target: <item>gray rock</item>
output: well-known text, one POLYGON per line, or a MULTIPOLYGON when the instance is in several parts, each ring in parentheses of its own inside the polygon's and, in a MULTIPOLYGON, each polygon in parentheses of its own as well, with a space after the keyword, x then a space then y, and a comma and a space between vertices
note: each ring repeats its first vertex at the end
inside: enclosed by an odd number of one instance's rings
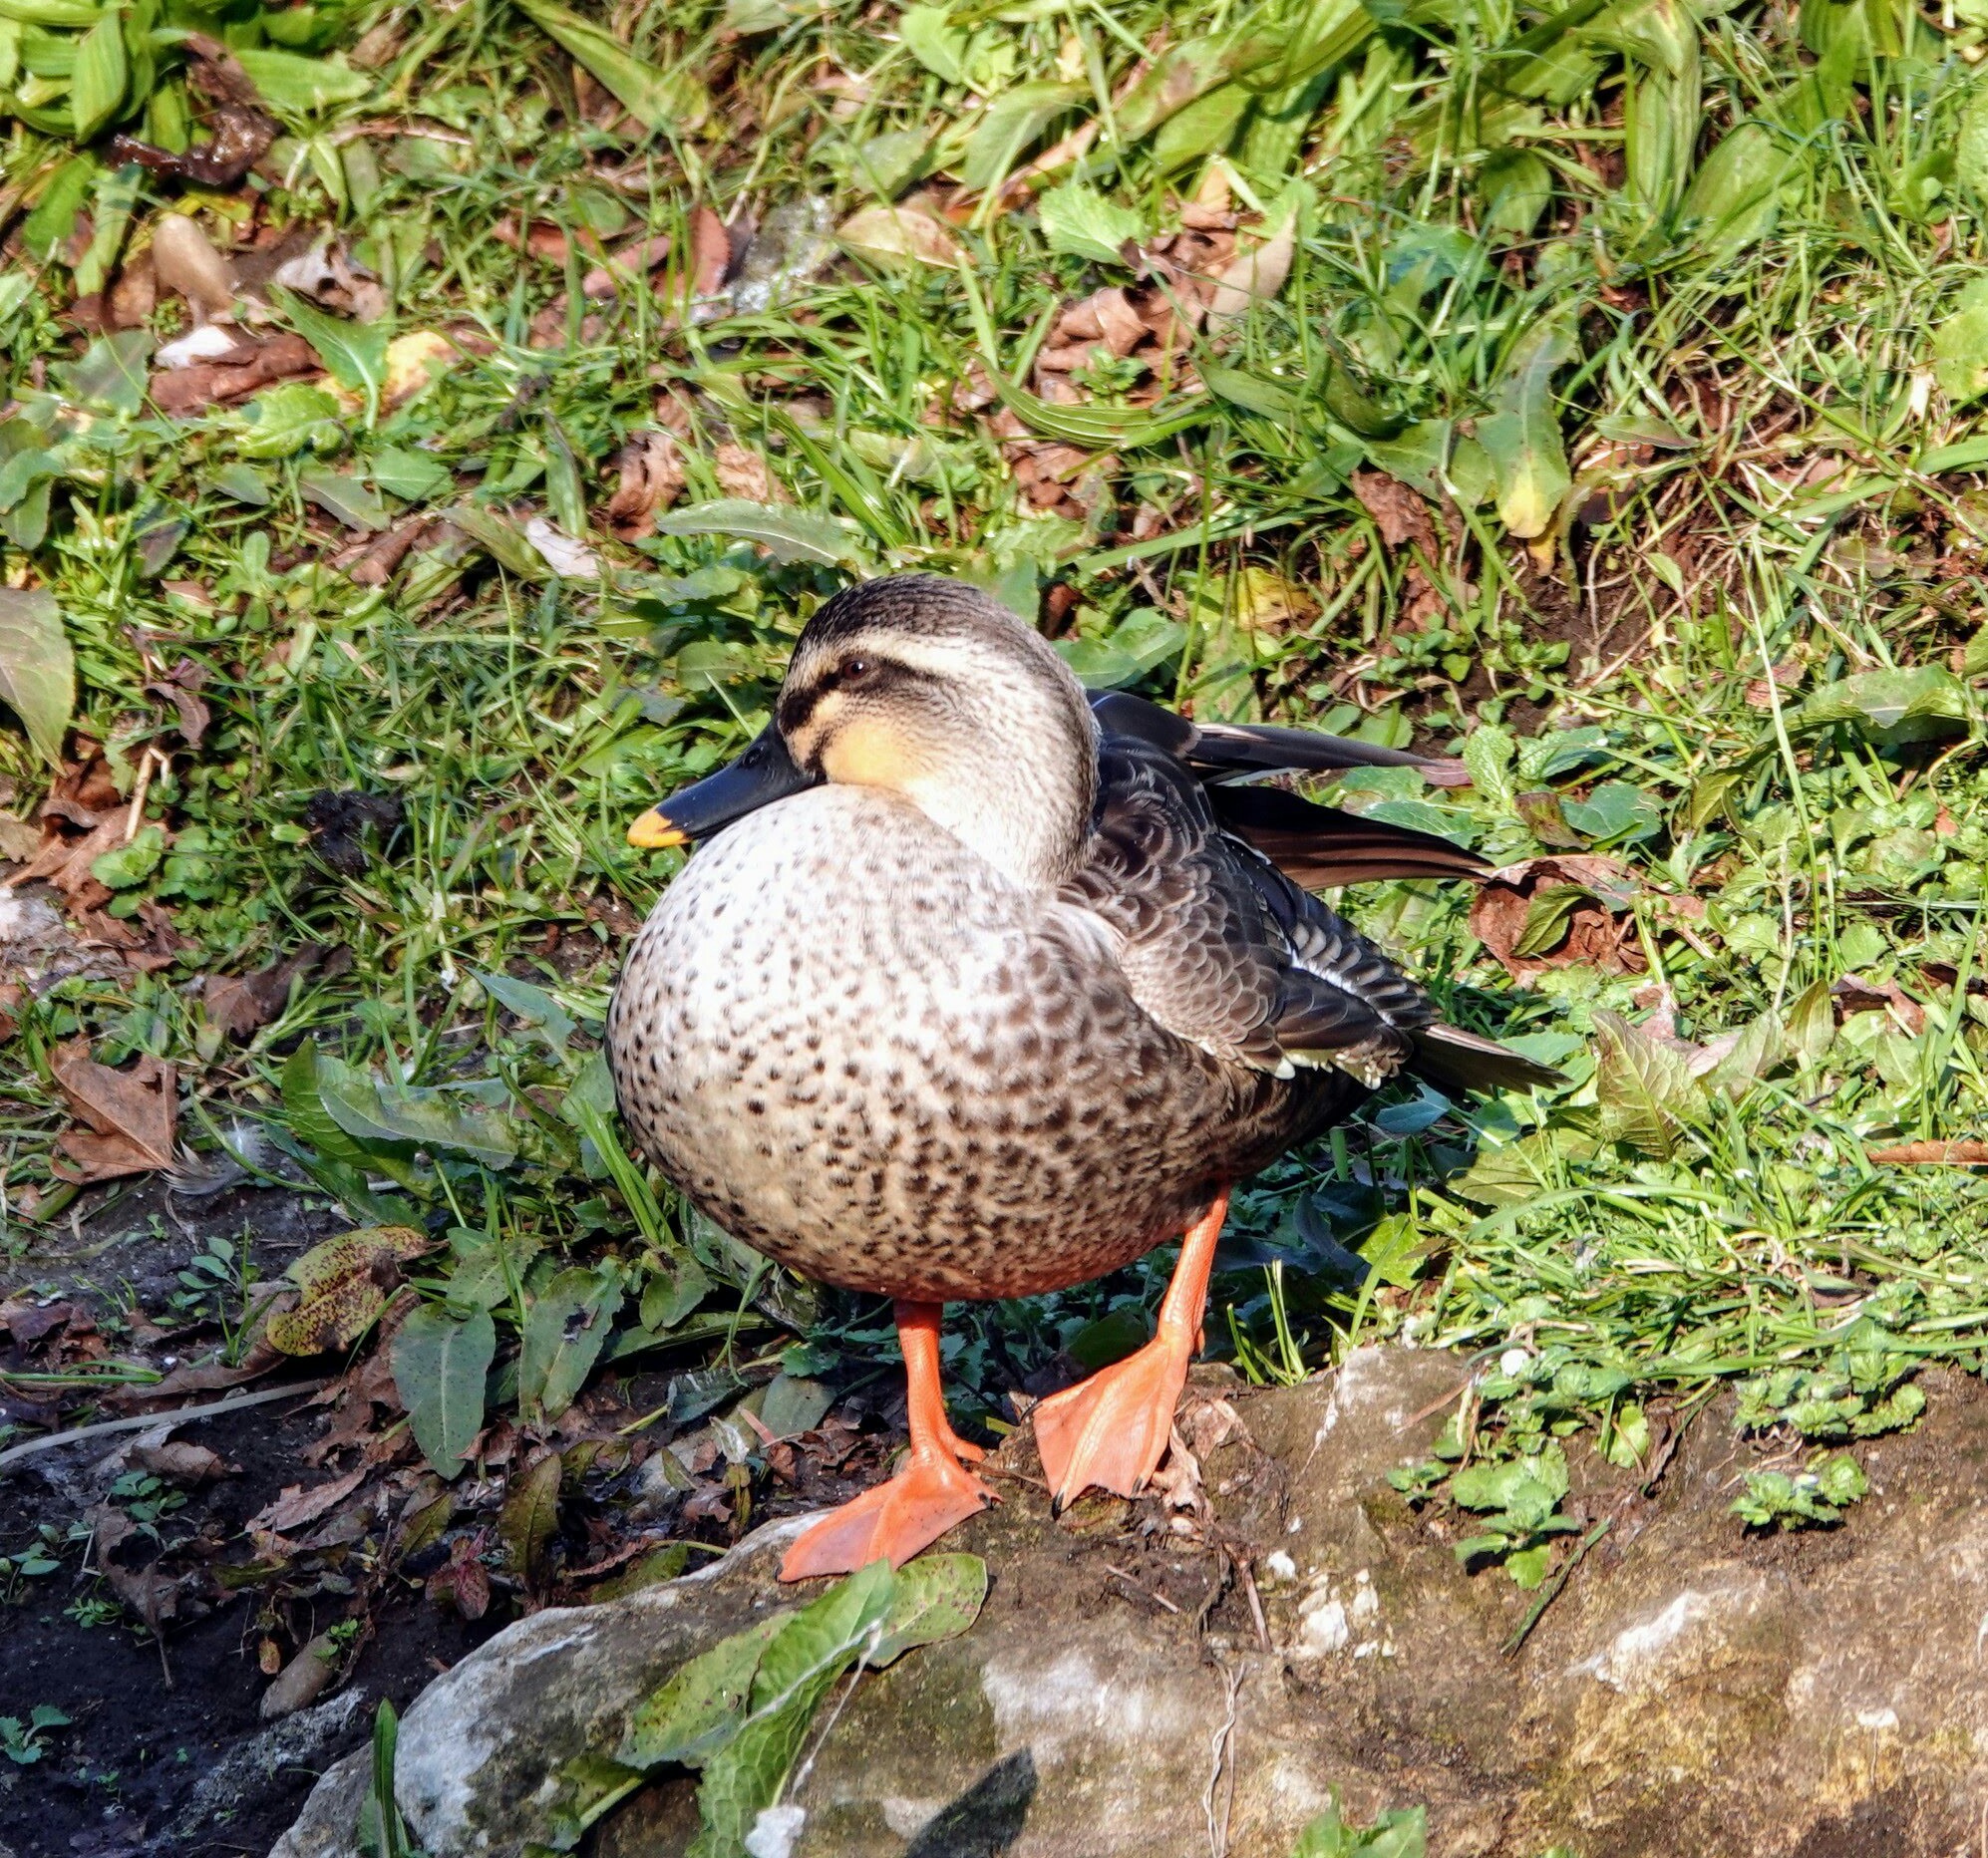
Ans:
POLYGON ((235 1747, 200 1777, 167 1833, 167 1845, 187 1840, 253 1802, 286 1773, 320 1768, 330 1754, 362 1733, 371 1716, 365 1696, 355 1689, 310 1709, 292 1714, 235 1747))
MULTIPOLYGON (((1780 1858, 1800 1852, 1951 1852, 1967 1839, 1988 1779, 1988 1667, 1977 1653, 1988 1597, 1988 1394, 1958 1375, 1929 1378, 1932 1413, 1916 1432, 1863 1449, 1874 1490, 1837 1531, 1753 1540, 1727 1511, 1748 1451, 1711 1415, 1690 1432, 1653 1498, 1606 1465, 1576 1465, 1587 1512, 1616 1520, 1514 1656, 1502 1650, 1534 1602, 1497 1573, 1466 1577, 1439 1531, 1386 1484, 1387 1469, 1423 1456, 1468 1371, 1444 1355, 1366 1349, 1331 1377, 1291 1390, 1227 1393, 1249 1436, 1207 1451, 1202 1469, 1212 1514, 1182 1535, 1187 1512, 1092 1499, 1056 1523, 1030 1482, 1001 1480, 1007 1500, 950 1540, 986 1556, 994 1579, 971 1633, 860 1680, 790 1791, 792 1858, 1144 1858, 1224 1850, 1233 1858, 1281 1858, 1336 1786, 1353 1815, 1423 1801, 1439 1858, 1526 1858, 1559 1841, 1592 1858, 1780 1858)), ((435 1858, 510 1853, 543 1833, 552 1775, 582 1748, 611 1749, 630 1705, 697 1650, 793 1598, 772 1577, 794 1523, 762 1530, 712 1570, 590 1609, 538 1614, 503 1632, 429 1688, 403 1721, 399 1793, 417 1836, 435 1858)), ((681 1776, 648 1787, 601 1830, 597 1858, 673 1858, 695 1830, 694 1783, 681 1776)), ((347 1858, 367 1768, 363 1753, 329 1773, 272 1858, 347 1858)), ((1034 1463, 1018 1441, 995 1464, 1026 1477, 1034 1463)), ((1201 1372, 1203 1399, 1225 1391, 1201 1372)))

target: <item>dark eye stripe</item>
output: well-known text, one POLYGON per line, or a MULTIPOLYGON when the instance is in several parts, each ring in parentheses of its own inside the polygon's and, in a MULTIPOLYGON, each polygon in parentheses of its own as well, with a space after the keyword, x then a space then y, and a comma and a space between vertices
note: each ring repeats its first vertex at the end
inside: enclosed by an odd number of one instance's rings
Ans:
POLYGON ((893 659, 864 655, 826 668, 805 687, 785 689, 779 701, 777 718, 782 734, 790 739, 805 729, 823 698, 833 689, 847 689, 868 696, 909 684, 932 682, 930 673, 893 659), (861 667, 859 674, 852 675, 855 666, 861 667))

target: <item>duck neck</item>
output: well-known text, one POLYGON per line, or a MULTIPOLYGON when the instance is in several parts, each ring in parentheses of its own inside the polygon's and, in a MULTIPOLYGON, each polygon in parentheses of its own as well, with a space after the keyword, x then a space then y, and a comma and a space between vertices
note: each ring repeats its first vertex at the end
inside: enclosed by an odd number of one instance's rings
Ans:
POLYGON ((906 795, 931 819, 1023 889, 1053 891, 1075 871, 1089 829, 1096 791, 1097 766, 1094 741, 1086 739, 1082 754, 973 758, 947 769, 943 775, 907 783, 906 795))

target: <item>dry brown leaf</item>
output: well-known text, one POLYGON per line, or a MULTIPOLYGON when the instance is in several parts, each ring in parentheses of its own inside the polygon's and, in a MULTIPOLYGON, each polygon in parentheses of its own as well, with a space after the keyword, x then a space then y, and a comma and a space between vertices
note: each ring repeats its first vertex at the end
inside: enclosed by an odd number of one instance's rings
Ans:
POLYGON ((1351 484, 1360 503, 1374 519, 1389 549, 1411 544, 1421 549, 1430 560, 1436 560, 1438 552, 1435 531, 1427 503, 1415 489, 1380 470, 1355 470, 1351 484))
POLYGON ((1628 907, 1637 887, 1634 878, 1618 861, 1598 855, 1564 854, 1521 861, 1491 873, 1473 903, 1471 930, 1518 982, 1525 983, 1546 970, 1589 964, 1604 973, 1640 973, 1647 967, 1628 907))
POLYGON ((613 297, 624 282, 638 281, 664 262, 672 250, 672 240, 666 233, 635 240, 617 249, 601 263, 588 271, 582 281, 582 295, 591 301, 613 297))
POLYGON ((286 1486, 276 1499, 247 1521, 249 1531, 277 1535, 293 1531, 322 1517, 355 1491, 365 1481, 371 1467, 362 1465, 346 1475, 307 1489, 300 1485, 286 1486))
POLYGON ((211 722, 211 710, 199 693, 208 676, 207 668, 183 657, 166 678, 145 685, 148 694, 158 696, 172 704, 177 714, 179 733, 188 748, 198 749, 211 722))
POLYGON ((88 1038, 80 1037, 58 1048, 51 1060, 51 1075, 88 1129, 71 1128, 57 1143, 81 1171, 57 1170, 66 1180, 92 1182, 173 1165, 175 1157, 176 1072, 173 1066, 149 1055, 141 1057, 129 1071, 116 1071, 91 1059, 88 1038))
POLYGON ((785 499, 764 459, 758 454, 735 442, 719 445, 713 456, 713 471, 721 488, 727 496, 737 497, 763 504, 779 502, 785 499))
POLYGON ((129 1453, 129 1462, 136 1468, 184 1486, 195 1487, 216 1481, 240 1470, 210 1448, 187 1441, 166 1440, 157 1443, 139 1443, 129 1453))
POLYGON ((624 447, 617 460, 619 482, 602 510, 603 522, 614 535, 625 541, 638 540, 654 532, 657 515, 681 496, 685 483, 681 452, 673 435, 659 431, 635 435, 624 447))
POLYGON ((311 943, 288 957, 245 977, 209 976, 201 998, 206 1020, 237 1041, 245 1041, 263 1026, 278 1018, 287 1006, 292 985, 297 978, 311 974, 331 951, 325 944, 311 943))
POLYGON ((725 224, 709 206, 699 206, 692 216, 690 294, 694 297, 709 297, 721 290, 732 265, 733 251, 731 236, 725 224))
POLYGON ((300 336, 284 333, 271 336, 259 345, 252 360, 242 365, 212 364, 153 374, 150 387, 151 398, 161 412, 172 417, 191 414, 213 406, 237 401, 276 381, 319 372, 319 360, 309 344, 300 336))
POLYGON ((1208 311, 1211 317, 1238 317, 1254 302, 1275 298, 1288 278, 1295 251, 1296 217, 1292 215, 1259 243, 1238 252, 1213 275, 1213 287, 1208 298, 1208 311))

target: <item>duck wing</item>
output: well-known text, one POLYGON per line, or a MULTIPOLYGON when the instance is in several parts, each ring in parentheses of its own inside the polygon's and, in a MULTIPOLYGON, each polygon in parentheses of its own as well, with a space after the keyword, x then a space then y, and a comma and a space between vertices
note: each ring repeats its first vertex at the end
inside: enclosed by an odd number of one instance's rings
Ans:
POLYGON ((1397 878, 1431 877, 1480 879, 1491 867, 1488 861, 1445 837, 1316 803, 1281 788, 1236 782, 1273 772, 1337 773, 1358 767, 1428 767, 1426 757, 1313 732, 1266 726, 1200 725, 1127 693, 1108 693, 1092 700, 1092 709, 1105 740, 1138 741, 1177 762, 1202 784, 1219 824, 1259 850, 1308 890, 1397 878))
POLYGON ((1460 1087, 1493 1088, 1548 1081, 1553 1075, 1501 1047, 1441 1023, 1431 998, 1385 954, 1254 848, 1224 829, 1206 790, 1176 757, 1144 741, 1110 737, 1101 748, 1099 798, 1084 862, 1066 885, 1062 898, 1105 924, 1133 995, 1143 1010, 1171 1033, 1221 1057, 1280 1077, 1318 1068, 1341 1071, 1372 1086, 1407 1068, 1460 1087))

